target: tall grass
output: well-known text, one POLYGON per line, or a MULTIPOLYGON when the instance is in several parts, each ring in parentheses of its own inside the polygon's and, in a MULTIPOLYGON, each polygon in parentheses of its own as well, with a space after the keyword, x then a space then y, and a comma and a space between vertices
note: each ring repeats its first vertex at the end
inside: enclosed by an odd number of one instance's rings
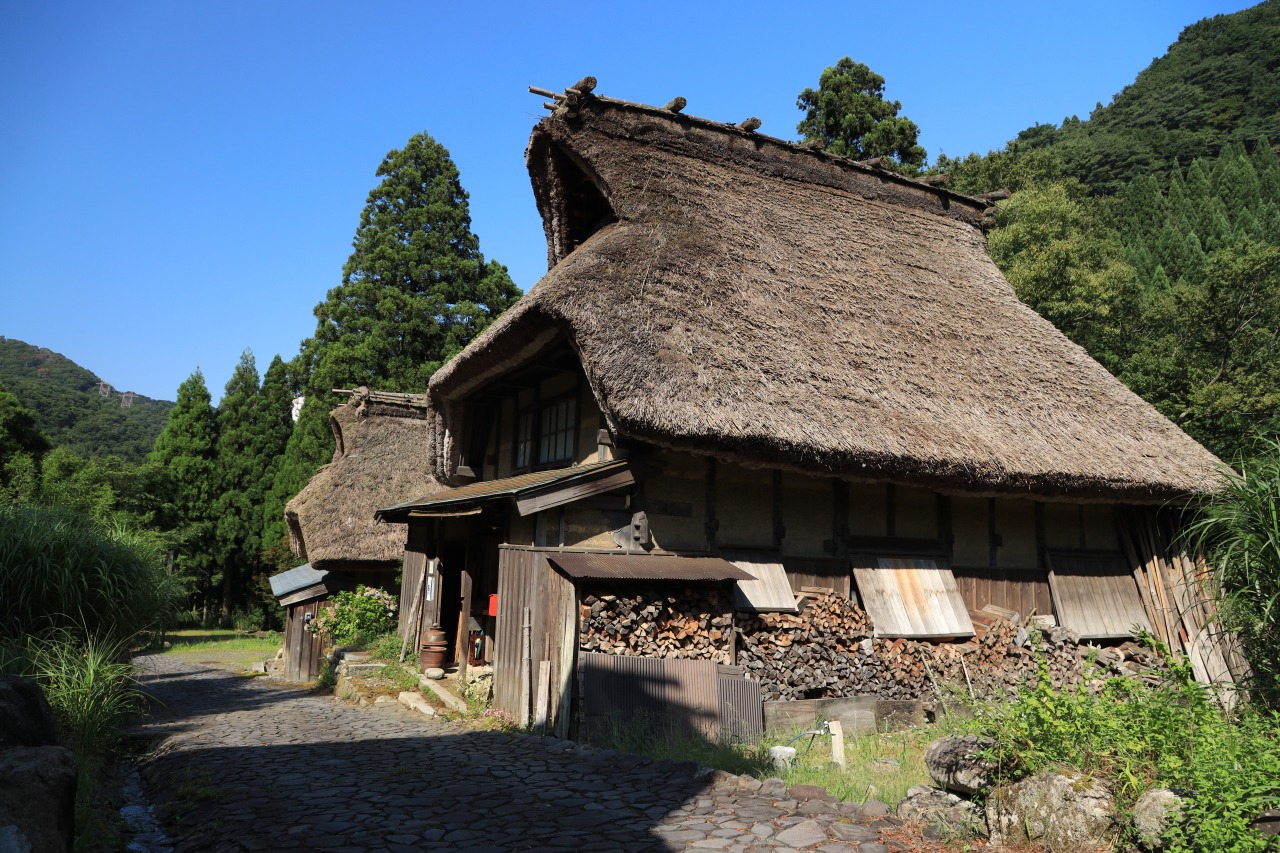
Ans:
POLYGON ((2 656, 9 672, 30 677, 42 687, 67 742, 76 753, 108 754, 118 746, 121 728, 130 716, 143 708, 143 695, 134 684, 131 665, 127 661, 128 643, 123 640, 98 640, 67 629, 55 629, 27 637, 21 645, 9 643, 10 654, 2 656))
POLYGON ((1189 531, 1198 546, 1207 553, 1215 571, 1219 612, 1226 626, 1239 634, 1254 675, 1253 694, 1274 709, 1280 709, 1280 442, 1265 442, 1262 455, 1241 465, 1240 473, 1224 469, 1227 486, 1202 507, 1199 520, 1192 524, 1189 531))
POLYGON ((169 575, 157 550, 148 538, 117 525, 103 528, 81 514, 59 507, 25 506, 0 502, 0 633, 13 637, 57 628, 83 628, 88 635, 117 639, 132 636, 170 616, 183 592, 179 580, 169 575))

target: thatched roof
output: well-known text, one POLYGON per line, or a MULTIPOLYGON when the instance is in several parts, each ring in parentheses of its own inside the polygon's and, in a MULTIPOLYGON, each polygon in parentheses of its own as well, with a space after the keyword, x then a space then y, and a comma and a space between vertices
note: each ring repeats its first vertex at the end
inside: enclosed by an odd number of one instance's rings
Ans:
POLYGON ((520 301, 431 379, 433 463, 441 478, 452 473, 448 431, 463 414, 456 402, 516 364, 566 338, 575 347, 606 420, 622 436, 751 464, 990 493, 1154 502, 1214 488, 1216 459, 1019 300, 988 256, 981 227, 986 203, 739 128, 607 98, 570 96, 534 129, 526 156, 549 244, 550 271, 520 301))
POLYGON ((402 526, 375 522, 374 511, 402 499, 407 494, 428 494, 441 488, 427 470, 425 451, 429 427, 424 411, 425 399, 418 395, 415 406, 383 403, 376 394, 353 397, 352 403, 335 408, 329 415, 337 444, 332 462, 319 471, 285 509, 293 551, 317 568, 336 562, 395 562, 403 557, 405 531, 402 526))

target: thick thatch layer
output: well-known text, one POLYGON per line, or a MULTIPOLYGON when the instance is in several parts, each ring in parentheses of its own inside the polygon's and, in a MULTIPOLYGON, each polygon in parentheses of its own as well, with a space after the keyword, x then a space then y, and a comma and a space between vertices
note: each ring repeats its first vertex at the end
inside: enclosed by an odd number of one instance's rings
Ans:
POLYGON ((592 389, 612 427, 623 436, 752 464, 992 493, 1152 502, 1213 489, 1215 459, 1017 299, 985 251, 981 202, 743 130, 623 102, 573 97, 534 129, 528 152, 529 167, 548 236, 551 270, 525 297, 431 380, 433 462, 440 477, 451 474, 452 438, 464 396, 563 333, 577 348, 592 389))
POLYGON ((293 551, 319 569, 336 564, 394 562, 403 558, 405 532, 402 526, 375 522, 374 511, 402 499, 406 495, 428 494, 441 488, 427 470, 425 451, 429 426, 421 408, 393 406, 367 400, 363 405, 342 405, 332 411, 329 418, 337 441, 334 457, 285 508, 293 551))

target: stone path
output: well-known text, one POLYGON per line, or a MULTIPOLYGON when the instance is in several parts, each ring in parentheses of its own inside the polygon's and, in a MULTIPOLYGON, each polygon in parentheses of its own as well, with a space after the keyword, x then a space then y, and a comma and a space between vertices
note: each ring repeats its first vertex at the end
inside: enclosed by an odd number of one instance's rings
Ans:
POLYGON ((249 679, 210 666, 192 665, 163 655, 138 658, 143 686, 162 703, 138 730, 156 745, 140 768, 177 853, 188 851, 421 851, 485 853, 489 851, 820 851, 824 853, 884 853, 905 848, 881 842, 880 833, 898 823, 879 809, 805 798, 806 790, 719 772, 698 774, 696 767, 596 750, 558 739, 475 731, 412 712, 393 702, 360 707, 265 679, 249 679))

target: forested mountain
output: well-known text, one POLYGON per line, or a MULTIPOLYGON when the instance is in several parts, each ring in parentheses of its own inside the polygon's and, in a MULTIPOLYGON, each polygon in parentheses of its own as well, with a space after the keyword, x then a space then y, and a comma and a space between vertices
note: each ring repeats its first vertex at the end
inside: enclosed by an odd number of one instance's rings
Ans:
POLYGON ((8 390, 25 406, 37 413, 37 428, 54 447, 61 447, 81 457, 100 457, 116 455, 130 462, 141 462, 146 458, 165 423, 173 403, 113 389, 104 397, 99 377, 62 355, 15 339, 0 337, 0 386, 8 390))
POLYGON ((996 227, 988 234, 991 253, 1020 296, 1133 389, 1221 457, 1231 462, 1254 454, 1262 441, 1280 434, 1280 156, 1280 0, 1270 0, 1242 12, 1205 19, 1186 28, 1174 45, 1106 106, 1100 106, 1085 122, 1071 116, 1061 125, 1033 125, 998 151, 958 158, 941 157, 933 170, 950 174, 952 189, 973 193, 1009 188, 1014 195, 1000 204, 996 227))

